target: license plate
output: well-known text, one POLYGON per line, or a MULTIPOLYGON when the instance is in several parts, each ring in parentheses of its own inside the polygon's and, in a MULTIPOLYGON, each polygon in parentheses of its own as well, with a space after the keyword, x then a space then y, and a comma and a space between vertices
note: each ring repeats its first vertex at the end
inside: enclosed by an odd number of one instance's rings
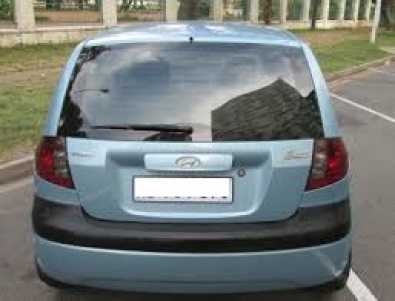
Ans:
POLYGON ((232 203, 232 178, 195 178, 145 177, 136 177, 133 184, 134 190, 134 200, 138 202, 195 202, 218 203, 232 203))

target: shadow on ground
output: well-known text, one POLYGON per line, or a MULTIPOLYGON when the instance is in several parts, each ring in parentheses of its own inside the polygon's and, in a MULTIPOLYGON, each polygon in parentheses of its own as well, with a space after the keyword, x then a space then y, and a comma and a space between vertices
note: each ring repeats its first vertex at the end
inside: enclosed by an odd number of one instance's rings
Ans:
MULTIPOLYGON (((180 295, 158 294, 125 293, 121 293, 108 291, 78 290, 71 290, 69 291, 59 291, 56 295, 56 300, 62 301, 69 300, 99 301, 103 300, 108 301, 112 300, 121 301, 127 300, 140 301, 182 301, 186 300, 191 301, 213 300, 218 301, 254 301, 271 300, 282 301, 289 300, 296 301, 303 300, 326 301, 339 300, 339 297, 342 292, 328 293, 324 292, 304 291, 294 291, 282 292, 247 294, 217 295, 180 295)), ((346 299, 340 298, 342 300, 348 300, 346 299)))

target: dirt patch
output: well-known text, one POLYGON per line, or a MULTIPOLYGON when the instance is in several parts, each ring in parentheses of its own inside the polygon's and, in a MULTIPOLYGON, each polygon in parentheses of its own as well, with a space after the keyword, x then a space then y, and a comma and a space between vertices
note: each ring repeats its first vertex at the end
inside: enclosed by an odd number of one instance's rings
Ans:
POLYGON ((163 19, 163 15, 161 11, 157 11, 137 12, 130 11, 128 12, 119 12, 118 15, 118 20, 121 22, 127 22, 136 21, 140 22, 151 21, 162 21, 163 19))
POLYGON ((60 66, 56 68, 45 68, 39 69, 18 71, 6 72, 0 73, 0 90, 2 86, 7 86, 11 85, 16 86, 22 86, 26 87, 28 85, 32 87, 53 85, 54 87, 59 75, 61 70, 60 66))
POLYGON ((36 10, 35 15, 37 22, 42 23, 97 23, 101 22, 101 16, 99 11, 81 11, 77 10, 59 11, 36 10))
POLYGON ((369 30, 366 28, 359 28, 357 29, 344 29, 325 31, 326 30, 312 31, 306 31, 296 32, 297 35, 305 41, 313 45, 326 46, 330 45, 334 45, 345 41, 356 40, 367 40, 369 37, 369 30))

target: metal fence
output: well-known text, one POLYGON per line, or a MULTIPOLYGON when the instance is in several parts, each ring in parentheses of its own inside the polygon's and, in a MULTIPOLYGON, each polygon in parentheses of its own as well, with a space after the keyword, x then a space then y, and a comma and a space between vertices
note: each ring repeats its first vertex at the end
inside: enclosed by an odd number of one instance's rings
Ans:
POLYGON ((118 22, 131 22, 135 21, 139 22, 150 21, 164 21, 164 11, 163 13, 164 5, 164 0, 120 0, 117 2, 118 12, 118 22))
POLYGON ((338 18, 340 6, 340 1, 330 1, 329 12, 329 19, 332 20, 336 20, 338 18))
POLYGON ((178 17, 179 20, 207 20, 211 18, 210 13, 210 0, 199 0, 195 1, 187 0, 180 0, 179 2, 178 17))
POLYGON ((292 20, 300 20, 302 16, 303 6, 303 0, 289 0, 288 3, 288 14, 287 19, 292 20))
MULTIPOLYGON (((250 21, 255 23, 269 21, 274 24, 280 23, 284 26, 291 28, 308 28, 308 21, 312 16, 313 4, 318 3, 317 16, 320 28, 353 27, 360 25, 367 26, 374 8, 371 0, 331 0, 327 1, 321 0, 261 0, 257 3, 250 0, 31 0, 0 0, 0 28, 7 27, 16 27, 18 31, 33 31, 37 26, 44 26, 50 29, 54 26, 54 31, 59 30, 56 26, 61 25, 89 25, 84 27, 78 26, 69 29, 75 31, 77 27, 83 30, 97 30, 99 26, 88 26, 92 25, 100 25, 104 27, 111 27, 123 22, 166 21, 174 22, 178 20, 205 20, 209 19, 217 21, 250 21), (354 7, 356 3, 360 3, 358 8, 354 7), (360 19, 365 22, 356 22, 360 19)), ((390 9, 388 14, 392 21, 394 10, 390 9)))
POLYGON ((35 19, 38 24, 49 25, 66 25, 71 23, 74 24, 82 24, 101 23, 101 15, 100 10, 101 4, 101 0, 36 0, 34 3, 35 19))
MULTIPOLYGON (((302 19, 304 0, 288 0, 287 7, 287 20, 292 21, 298 21, 302 19)), ((280 20, 280 0, 271 0, 271 13, 270 11, 272 23, 278 23, 280 20)), ((265 11, 270 3, 269 0, 260 0, 259 3, 261 10, 259 16, 259 20, 263 22, 265 19, 265 14, 268 14, 265 11)))
POLYGON ((224 20, 229 21, 240 21, 247 20, 248 16, 247 10, 248 8, 248 1, 246 0, 225 0, 223 1, 224 9, 224 20))

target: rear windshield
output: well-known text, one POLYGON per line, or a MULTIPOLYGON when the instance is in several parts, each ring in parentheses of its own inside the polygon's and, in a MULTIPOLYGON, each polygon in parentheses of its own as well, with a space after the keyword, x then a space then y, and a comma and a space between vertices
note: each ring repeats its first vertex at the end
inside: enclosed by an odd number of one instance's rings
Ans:
POLYGON ((189 43, 161 43, 116 45, 84 48, 81 53, 69 85, 59 126, 59 133, 65 136, 120 140, 145 141, 188 141, 201 142, 224 141, 258 141, 318 138, 323 136, 323 129, 316 95, 309 70, 302 50, 295 47, 249 44, 205 43, 193 42, 189 43))

